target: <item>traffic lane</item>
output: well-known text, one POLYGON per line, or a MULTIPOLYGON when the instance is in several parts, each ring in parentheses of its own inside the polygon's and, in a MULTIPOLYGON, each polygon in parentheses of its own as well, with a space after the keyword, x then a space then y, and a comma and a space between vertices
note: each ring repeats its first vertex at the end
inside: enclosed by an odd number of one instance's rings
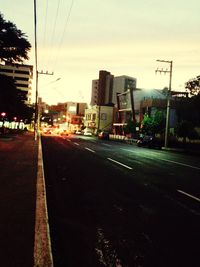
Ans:
POLYGON ((80 141, 78 142, 90 143, 95 149, 95 144, 97 149, 116 148, 132 150, 136 152, 136 153, 140 153, 140 156, 152 158, 158 157, 161 160, 171 163, 179 165, 192 167, 197 169, 200 170, 199 157, 197 156, 187 154, 183 153, 177 153, 170 151, 165 151, 156 149, 140 148, 135 144, 130 145, 130 144, 115 141, 107 140, 100 140, 94 137, 81 136, 71 135, 71 140, 73 141, 74 139, 80 141))
MULTIPOLYGON (((124 153, 126 154, 127 158, 133 158, 133 164, 136 163, 136 159, 140 161, 140 166, 142 162, 144 168, 139 171, 145 172, 147 175, 147 179, 156 185, 164 186, 168 189, 175 187, 175 189, 185 191, 183 190, 190 191, 187 193, 194 194, 199 200, 200 196, 200 182, 199 184, 200 169, 198 166, 193 164, 193 162, 188 162, 187 155, 181 158, 182 162, 177 158, 176 160, 170 160, 166 159, 165 153, 153 151, 148 152, 147 150, 129 149, 123 148, 124 153), (183 163, 183 159, 188 163, 188 164, 183 163)), ((167 158, 170 156, 167 152, 167 158)))
POLYGON ((119 149, 113 152, 113 148, 106 149, 101 146, 101 150, 93 148, 94 149, 89 149, 94 153, 98 153, 102 152, 105 157, 105 151, 108 152, 107 155, 107 159, 125 168, 132 170, 135 181, 137 181, 147 186, 156 186, 159 191, 163 192, 167 198, 174 200, 179 205, 183 206, 195 214, 200 214, 200 198, 199 194, 200 190, 199 181, 199 170, 195 167, 187 164, 179 164, 172 162, 167 160, 163 165, 161 162, 162 159, 158 158, 158 156, 156 152, 151 151, 151 155, 145 156, 136 154, 137 148, 132 150, 124 148, 120 148, 124 151, 120 153, 119 149))
POLYGON ((53 226, 52 232, 54 237, 54 250, 57 254, 56 261, 60 267, 62 263, 74 266, 103 266, 99 263, 103 260, 108 264, 116 257, 132 266, 138 261, 145 262, 150 266, 186 266, 195 266, 199 239, 198 230, 199 224, 196 217, 188 213, 183 209, 153 190, 152 188, 139 186, 135 183, 129 170, 105 160, 90 151, 78 148, 73 144, 64 140, 46 139, 43 142, 45 174, 47 182, 48 204, 50 212, 50 221, 53 226))
POLYGON ((181 158, 179 160, 179 154, 175 155, 172 153, 164 151, 160 151, 135 147, 137 146, 132 146, 115 142, 110 143, 109 141, 96 140, 89 138, 83 142, 80 137, 80 141, 79 145, 83 145, 87 149, 92 152, 102 156, 127 168, 134 169, 134 173, 139 173, 143 172, 144 181, 140 177, 140 181, 146 184, 150 183, 163 188, 168 191, 176 194, 179 198, 181 193, 183 199, 185 198, 193 202, 198 208, 199 204, 200 193, 199 174, 200 168, 198 165, 194 165, 194 161, 198 158, 185 155, 181 155, 181 158), (170 156, 172 158, 170 161, 170 156))

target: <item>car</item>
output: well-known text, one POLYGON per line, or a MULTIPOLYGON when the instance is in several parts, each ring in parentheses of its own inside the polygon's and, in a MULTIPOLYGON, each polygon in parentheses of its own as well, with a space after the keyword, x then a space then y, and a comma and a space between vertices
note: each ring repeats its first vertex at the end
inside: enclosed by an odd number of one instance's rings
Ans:
POLYGON ((150 135, 146 135, 146 136, 141 137, 137 140, 137 144, 140 148, 141 147, 156 148, 161 149, 162 145, 160 140, 159 139, 155 137, 150 135))
POLYGON ((60 135, 63 136, 68 136, 69 132, 66 130, 62 130, 61 132, 60 130, 60 135))
POLYGON ((92 136, 92 132, 88 131, 84 131, 83 135, 86 136, 92 136))
POLYGON ((82 131, 81 130, 77 130, 76 129, 75 134, 80 135, 82 134, 82 131))
POLYGON ((101 131, 98 135, 99 140, 100 139, 109 140, 109 132, 105 131, 101 131))
POLYGON ((49 128, 45 128, 44 130, 43 128, 43 133, 46 134, 52 134, 52 130, 49 128))

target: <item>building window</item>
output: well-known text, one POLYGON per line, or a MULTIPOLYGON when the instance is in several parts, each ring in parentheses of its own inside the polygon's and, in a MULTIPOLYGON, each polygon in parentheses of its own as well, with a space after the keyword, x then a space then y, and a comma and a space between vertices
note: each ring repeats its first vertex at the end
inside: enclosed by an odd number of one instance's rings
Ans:
POLYGON ((1 72, 8 73, 13 73, 13 70, 5 69, 1 69, 0 67, 0 74, 1 72))
POLYGON ((15 80, 28 81, 29 81, 29 78, 21 77, 14 77, 15 80))
POLYGON ((16 70, 15 73, 20 74, 22 74, 29 75, 29 71, 16 70))
POLYGON ((96 113, 93 113, 92 116, 92 120, 95 121, 96 119, 96 113))
POLYGON ((107 118, 107 114, 105 113, 101 113, 101 120, 106 120, 107 118))
POLYGON ((27 88, 30 87, 26 84, 20 84, 16 83, 16 86, 19 87, 27 88))

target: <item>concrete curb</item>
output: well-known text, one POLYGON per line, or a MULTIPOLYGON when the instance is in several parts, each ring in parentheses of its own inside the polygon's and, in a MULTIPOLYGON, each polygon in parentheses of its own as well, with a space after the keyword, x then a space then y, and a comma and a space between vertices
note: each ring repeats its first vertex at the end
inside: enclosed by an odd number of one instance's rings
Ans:
POLYGON ((43 164, 42 149, 41 141, 41 137, 39 137, 38 152, 38 161, 37 180, 37 184, 36 207, 36 214, 35 229, 34 252, 34 267, 53 267, 53 260, 51 248, 51 243, 49 227, 48 218, 47 205, 46 198, 46 194, 43 164))

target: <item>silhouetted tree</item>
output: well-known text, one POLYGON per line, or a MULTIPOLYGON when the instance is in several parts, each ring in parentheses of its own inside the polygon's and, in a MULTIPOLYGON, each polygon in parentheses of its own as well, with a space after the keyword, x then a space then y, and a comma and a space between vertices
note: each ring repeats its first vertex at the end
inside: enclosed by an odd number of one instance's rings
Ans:
MULTIPOLYGON (((29 59, 28 52, 30 51, 31 45, 26 38, 26 35, 20 30, 16 26, 16 25, 9 21, 6 21, 0 12, 0 62, 17 63, 21 63, 25 60, 29 59)), ((9 77, 4 75, 0 75, 0 112, 7 112, 7 119, 13 119, 13 116, 25 120, 29 121, 32 117, 33 112, 33 108, 27 106, 22 99, 22 92, 16 88, 15 83, 13 79, 9 77)))
POLYGON ((194 97, 187 98, 183 98, 179 99, 176 103, 176 113, 178 117, 178 122, 185 121, 192 122, 194 126, 200 126, 200 94, 196 95, 192 96, 194 97))
POLYGON ((15 24, 9 21, 4 20, 4 16, 0 13, 0 61, 12 63, 19 63, 24 61, 25 60, 29 59, 28 54, 29 50, 30 52, 31 45, 26 38, 26 37, 25 33, 18 29, 15 24))
POLYGON ((195 77, 197 78, 190 79, 190 80, 186 82, 185 87, 187 89, 190 91, 191 95, 196 95, 200 93, 200 76, 195 77))
POLYGON ((17 119, 27 120, 29 123, 31 119, 33 114, 33 108, 29 107, 30 106, 25 105, 20 96, 20 94, 18 94, 18 90, 15 85, 13 78, 4 75, 0 75, 0 112, 6 112, 7 116, 8 119, 12 120, 14 116, 15 117, 19 118, 17 119))

